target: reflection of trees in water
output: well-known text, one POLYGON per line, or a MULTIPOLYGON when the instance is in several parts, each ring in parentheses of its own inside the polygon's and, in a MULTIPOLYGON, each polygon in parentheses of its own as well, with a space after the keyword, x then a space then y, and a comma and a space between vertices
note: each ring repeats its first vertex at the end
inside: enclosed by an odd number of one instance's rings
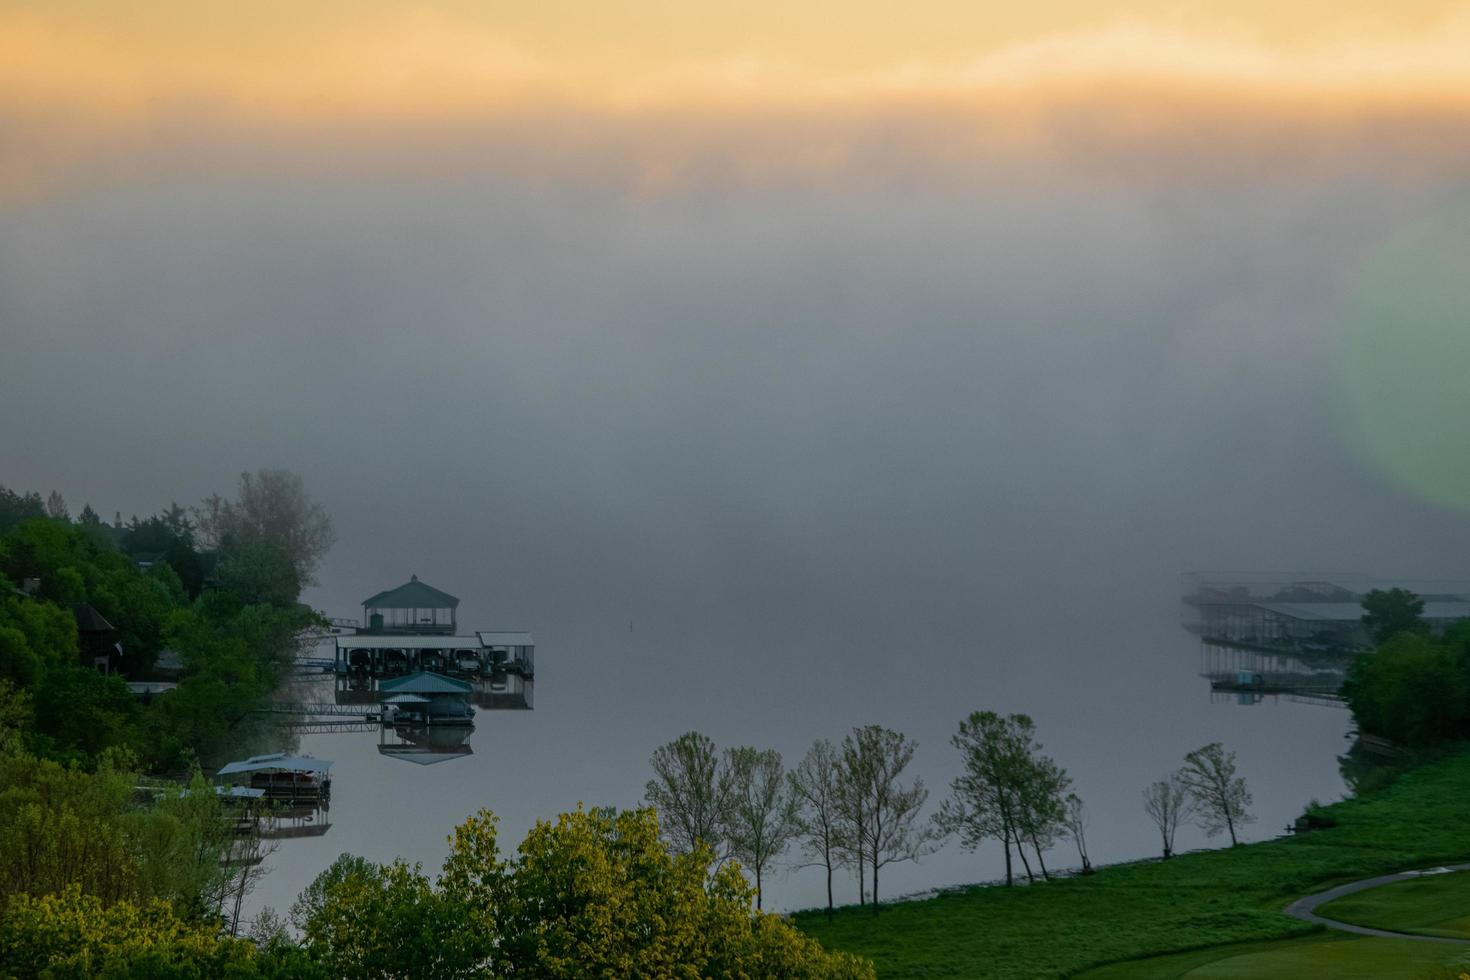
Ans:
POLYGON ((1381 749, 1370 748, 1356 738, 1348 751, 1338 757, 1339 772, 1353 795, 1365 795, 1384 788, 1405 772, 1434 760, 1445 753, 1446 749, 1411 750, 1403 749, 1393 750, 1393 754, 1387 754, 1381 749))

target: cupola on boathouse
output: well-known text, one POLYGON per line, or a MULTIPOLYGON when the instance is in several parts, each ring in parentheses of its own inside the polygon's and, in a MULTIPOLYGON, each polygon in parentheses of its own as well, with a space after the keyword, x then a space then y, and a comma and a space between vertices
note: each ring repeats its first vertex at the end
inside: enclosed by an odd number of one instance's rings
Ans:
POLYGON ((413 574, 408 582, 396 588, 378 593, 363 601, 363 633, 383 634, 454 635, 457 629, 456 612, 460 599, 420 581, 413 574))

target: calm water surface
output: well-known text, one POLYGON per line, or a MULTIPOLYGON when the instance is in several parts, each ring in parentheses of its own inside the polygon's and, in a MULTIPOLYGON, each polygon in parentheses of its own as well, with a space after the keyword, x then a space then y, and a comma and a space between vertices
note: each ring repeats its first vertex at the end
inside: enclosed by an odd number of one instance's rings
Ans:
MULTIPOLYGON (((1249 706, 1211 694, 1202 678, 1198 640, 1178 627, 1177 600, 1163 586, 1141 601, 1055 595, 976 609, 974 638, 946 636, 919 627, 870 630, 864 637, 834 625, 831 638, 762 636, 759 625, 703 636, 693 626, 616 623, 558 630, 556 623, 532 624, 538 641, 535 711, 479 711, 468 756, 425 767, 380 755, 378 733, 307 734, 300 750, 334 761, 330 832, 319 838, 283 841, 254 900, 283 912, 297 893, 341 852, 386 861, 398 856, 437 870, 453 825, 483 806, 502 819, 503 843, 513 848, 533 822, 579 804, 633 806, 649 776, 647 757, 656 746, 693 727, 724 745, 740 743, 777 748, 791 764, 816 737, 838 738, 854 724, 876 722, 904 731, 920 743, 913 770, 930 787, 933 810, 959 765, 948 738, 970 710, 1024 711, 1035 717, 1045 749, 1067 768, 1093 814, 1088 843, 1094 863, 1122 861, 1156 853, 1155 831, 1140 807, 1142 787, 1176 767, 1187 750, 1217 739, 1235 752, 1255 799, 1248 841, 1277 836, 1310 800, 1334 801, 1346 792, 1335 758, 1346 749, 1350 719, 1346 710, 1269 699, 1249 706), (694 647, 724 655, 684 658, 694 647)), ((972 853, 952 844, 922 861, 884 869, 884 891, 890 896, 997 877, 1003 869, 1000 847, 993 844, 972 853)), ((824 882, 821 870, 789 868, 767 879, 767 907, 789 909, 822 904, 824 882)), ((1180 849, 1212 844, 1193 827, 1180 832, 1180 849)), ((1077 863, 1070 841, 1048 856, 1056 867, 1077 863)), ((856 884, 848 875, 839 879, 839 901, 856 900, 856 884)), ((322 700, 331 700, 332 680, 319 683, 322 700)))

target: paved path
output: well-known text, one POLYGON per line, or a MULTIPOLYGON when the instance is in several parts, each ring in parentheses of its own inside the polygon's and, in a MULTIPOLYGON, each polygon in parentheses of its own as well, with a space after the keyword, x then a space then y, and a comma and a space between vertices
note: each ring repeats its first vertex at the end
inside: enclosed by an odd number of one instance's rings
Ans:
POLYGON ((1470 940, 1412 934, 1358 926, 1318 916, 1315 911, 1318 906, 1344 896, 1383 885, 1441 872, 1470 870, 1470 864, 1458 864, 1431 869, 1401 872, 1357 881, 1299 899, 1287 907, 1286 914, 1301 920, 1330 928, 1366 936, 1401 939, 1405 938, 1431 942, 1458 944, 1470 944, 1470 940))

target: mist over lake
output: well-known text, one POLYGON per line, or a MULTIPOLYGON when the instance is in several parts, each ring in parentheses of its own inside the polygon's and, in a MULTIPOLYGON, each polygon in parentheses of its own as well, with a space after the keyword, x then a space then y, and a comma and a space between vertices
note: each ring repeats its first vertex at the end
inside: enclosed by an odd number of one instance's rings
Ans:
MULTIPOLYGON (((333 830, 316 841, 286 841, 256 899, 281 907, 340 851, 438 864, 451 826, 482 805, 500 813, 510 846, 534 820, 583 803, 633 806, 641 797, 652 750, 689 729, 799 757, 813 739, 880 722, 919 740, 915 766, 938 803, 958 765, 947 738, 971 709, 1026 712, 1095 813, 1094 862, 1153 854, 1139 792, 1201 743, 1219 739, 1235 751, 1258 804, 1248 840, 1275 835, 1311 799, 1337 797, 1347 712, 1290 703, 1212 704, 1194 638, 1178 627, 1178 573, 1191 569, 1340 570, 1421 578, 1461 578, 1470 529, 1461 514, 1406 491, 1359 451, 1339 361, 1362 272, 1394 237, 1454 205, 1453 181, 1367 181, 1349 167, 1298 168, 1251 184, 1228 175, 1146 182, 1073 164, 1030 177, 983 165, 955 184, 923 184, 876 161, 865 179, 827 183, 690 181, 655 191, 504 175, 210 174, 97 179, 81 193, 12 200, 0 212, 1 478, 7 486, 61 489, 74 507, 150 515, 174 496, 189 504, 262 464, 296 470, 331 514, 340 537, 304 600, 333 616, 357 616, 362 598, 417 576, 462 598, 461 625, 532 630, 538 642, 535 712, 480 713, 469 758, 421 769, 378 756, 371 734, 311 736, 302 748, 334 761, 333 830)), ((972 856, 955 847, 887 874, 890 895, 997 876, 999 848, 972 856)), ((797 871, 771 885, 768 907, 816 905, 818 876, 797 871)))

